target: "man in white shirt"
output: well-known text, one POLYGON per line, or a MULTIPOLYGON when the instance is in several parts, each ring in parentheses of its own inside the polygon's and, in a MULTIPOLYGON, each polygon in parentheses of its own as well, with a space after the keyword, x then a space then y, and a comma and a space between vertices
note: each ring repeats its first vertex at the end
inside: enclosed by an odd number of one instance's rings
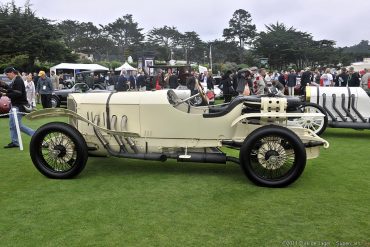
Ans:
POLYGON ((330 74, 330 70, 328 67, 325 71, 325 75, 324 73, 321 78, 323 79, 323 86, 333 86, 333 77, 331 73, 330 74))

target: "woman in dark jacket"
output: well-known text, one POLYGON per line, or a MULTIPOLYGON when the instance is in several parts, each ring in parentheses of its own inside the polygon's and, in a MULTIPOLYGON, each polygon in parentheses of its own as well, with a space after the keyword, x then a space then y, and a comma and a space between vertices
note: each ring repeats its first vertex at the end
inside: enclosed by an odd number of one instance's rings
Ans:
POLYGON ((232 72, 231 71, 227 71, 223 76, 221 81, 220 83, 222 86, 223 95, 224 99, 224 103, 226 103, 230 102, 232 97, 235 93, 235 90, 233 89, 233 85, 231 77, 232 72))

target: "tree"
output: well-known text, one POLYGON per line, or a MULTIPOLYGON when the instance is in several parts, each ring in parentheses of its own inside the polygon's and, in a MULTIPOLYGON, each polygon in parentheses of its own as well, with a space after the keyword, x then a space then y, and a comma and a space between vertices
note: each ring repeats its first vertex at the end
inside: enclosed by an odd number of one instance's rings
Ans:
POLYGON ((69 49, 77 51, 79 48, 77 41, 80 35, 80 26, 81 24, 77 21, 70 20, 66 20, 56 25, 57 27, 63 34, 62 38, 64 42, 69 49))
POLYGON ((192 61, 201 62, 203 59, 204 54, 203 51, 205 51, 206 47, 199 37, 197 33, 193 31, 194 32, 185 32, 181 37, 179 41, 179 44, 182 48, 184 52, 186 62, 192 61))
POLYGON ((215 40, 213 41, 208 43, 208 47, 212 46, 212 62, 215 63, 224 63, 228 61, 233 62, 240 63, 239 59, 240 55, 240 49, 238 49, 238 43, 236 42, 228 42, 221 40, 215 40))
POLYGON ((237 39, 239 43, 239 48, 243 48, 245 44, 249 44, 256 34, 256 26, 250 23, 252 22, 251 16, 247 11, 242 9, 239 9, 234 12, 232 19, 230 19, 229 24, 229 28, 225 28, 223 31, 223 38, 224 36, 227 41, 235 41, 235 39, 237 39))
POLYGON ((57 30, 51 23, 49 20, 36 17, 34 13, 31 9, 28 1, 23 8, 17 7, 13 0, 11 3, 5 4, 0 6, 0 43, 1 47, 0 54, 0 60, 5 57, 13 58, 20 56, 27 57, 27 59, 23 59, 24 63, 15 65, 29 71, 33 70, 36 59, 41 62, 56 62, 62 60, 73 60, 74 58, 61 39, 62 33, 57 30))
POLYGON ((133 21, 132 15, 128 14, 105 26, 104 27, 104 31, 106 31, 108 35, 113 42, 118 48, 121 54, 124 54, 124 49, 131 49, 135 50, 136 48, 140 46, 145 36, 141 33, 143 29, 138 27, 138 23, 133 21))
MULTIPOLYGON (((150 44, 157 47, 157 48, 162 47, 164 48, 162 52, 161 53, 161 58, 167 61, 171 59, 171 54, 172 50, 176 48, 182 35, 181 34, 175 27, 170 27, 165 25, 164 27, 158 28, 154 28, 150 30, 147 37, 150 44)), ((156 49, 159 50, 160 52, 160 49, 156 49)))
POLYGON ((325 62, 327 64, 335 62, 337 52, 334 47, 335 42, 330 40, 314 41, 311 35, 304 32, 298 31, 292 27, 288 28, 282 23, 277 22, 276 24, 266 25, 266 32, 261 32, 256 39, 254 43, 254 50, 257 55, 268 58, 269 65, 273 68, 278 69, 286 68, 289 64, 293 64, 298 68, 302 68, 325 62))

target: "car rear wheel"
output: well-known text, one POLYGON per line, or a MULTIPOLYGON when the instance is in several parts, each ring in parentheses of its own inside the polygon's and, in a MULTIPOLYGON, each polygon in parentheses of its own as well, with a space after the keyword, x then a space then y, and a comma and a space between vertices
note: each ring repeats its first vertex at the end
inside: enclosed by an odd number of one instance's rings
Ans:
POLYGON ((302 173, 306 164, 306 153, 304 145, 296 134, 287 128, 272 125, 268 125, 257 129, 250 134, 244 141, 240 150, 240 164, 246 176, 254 183, 261 186, 270 187, 284 187, 294 182, 302 173))
POLYGON ((53 122, 44 125, 38 129, 32 137, 30 145, 30 156, 36 168, 44 175, 50 178, 55 178, 60 179, 71 178, 79 174, 85 167, 88 157, 88 151, 86 143, 81 134, 73 127, 65 123, 57 122, 53 122))

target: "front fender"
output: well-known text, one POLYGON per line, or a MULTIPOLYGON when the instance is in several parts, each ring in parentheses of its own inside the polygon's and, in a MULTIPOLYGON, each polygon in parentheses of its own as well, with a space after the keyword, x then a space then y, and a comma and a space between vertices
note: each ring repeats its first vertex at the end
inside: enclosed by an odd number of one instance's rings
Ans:
POLYGON ((32 120, 50 117, 70 117, 87 123, 100 130, 101 131, 109 134, 122 136, 129 137, 141 137, 138 133, 126 131, 122 131, 110 130, 99 126, 93 122, 83 117, 75 112, 68 109, 60 108, 46 108, 48 109, 38 110, 24 116, 29 120, 32 120))

